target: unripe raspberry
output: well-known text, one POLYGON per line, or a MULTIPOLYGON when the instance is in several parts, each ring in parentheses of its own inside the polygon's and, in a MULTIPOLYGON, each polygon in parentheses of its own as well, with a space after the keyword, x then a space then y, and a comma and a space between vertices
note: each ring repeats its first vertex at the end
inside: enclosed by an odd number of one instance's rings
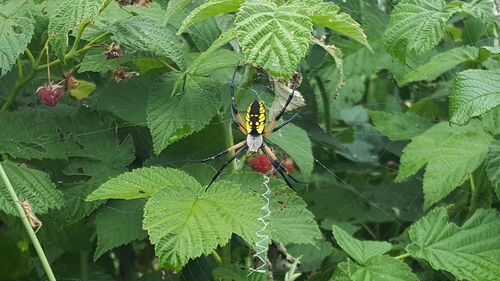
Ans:
POLYGON ((51 84, 44 86, 42 86, 37 89, 37 93, 39 97, 43 104, 47 106, 55 106, 60 100, 61 95, 62 97, 63 91, 62 86, 61 86, 57 84, 52 84, 51 82, 51 84))
POLYGON ((264 154, 260 154, 250 160, 251 168, 255 171, 257 171, 263 173, 268 173, 272 168, 272 164, 269 160, 264 154))

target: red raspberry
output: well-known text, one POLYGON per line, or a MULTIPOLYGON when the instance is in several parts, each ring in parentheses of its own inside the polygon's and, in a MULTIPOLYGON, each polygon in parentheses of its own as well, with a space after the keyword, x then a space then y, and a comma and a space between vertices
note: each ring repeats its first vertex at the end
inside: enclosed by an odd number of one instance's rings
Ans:
POLYGON ((250 160, 251 168, 255 171, 257 171, 263 173, 268 173, 272 168, 272 164, 269 160, 264 154, 260 154, 250 160))
POLYGON ((44 86, 42 86, 37 89, 37 93, 42 103, 48 106, 54 106, 59 102, 61 95, 62 97, 63 91, 62 86, 61 86, 57 84, 52 84, 51 82, 51 84, 44 86))

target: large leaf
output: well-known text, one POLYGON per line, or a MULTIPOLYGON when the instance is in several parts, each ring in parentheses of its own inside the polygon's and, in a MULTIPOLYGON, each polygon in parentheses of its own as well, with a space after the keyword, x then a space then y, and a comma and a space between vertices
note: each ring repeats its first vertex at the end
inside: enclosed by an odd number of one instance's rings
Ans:
MULTIPOLYGON (((34 213, 39 214, 47 213, 49 209, 61 207, 63 202, 61 193, 57 190, 47 174, 38 170, 16 165, 17 164, 3 160, 2 165, 20 201, 28 201, 32 207, 34 213)), ((19 202, 13 202, 6 187, 4 182, 0 180, 0 210, 8 214, 17 216, 18 214, 14 204, 19 204, 19 202)))
POLYGON ((492 140, 492 136, 484 131, 479 123, 474 123, 464 127, 451 126, 446 122, 442 122, 432 127, 420 135, 412 139, 412 141, 403 151, 398 175, 396 180, 400 181, 411 175, 415 174, 421 167, 427 164, 423 182, 424 198, 424 207, 426 208, 437 202, 448 194, 467 179, 468 175, 474 171, 485 159, 489 144, 492 140))
POLYGON ((150 97, 147 112, 147 122, 153 138, 154 151, 157 155, 166 147, 172 143, 204 128, 210 121, 215 114, 219 105, 220 91, 215 81, 207 78, 192 76, 185 76, 185 83, 182 93, 178 88, 172 96, 172 88, 178 76, 174 75, 166 75, 153 91, 150 97))
POLYGON ((368 43, 367 38, 362 29, 359 23, 352 19, 350 15, 345 13, 339 13, 339 7, 331 2, 322 2, 314 6, 310 11, 310 16, 313 22, 322 25, 353 39, 364 45, 371 50, 370 44, 368 43))
POLYGON ((7 10, 6 4, 0 6, 0 77, 9 72, 17 57, 24 51, 31 39, 34 32, 33 19, 30 17, 22 15, 23 10, 21 9, 7 10))
POLYGON ((405 113, 397 112, 371 111, 368 111, 370 117, 376 129, 383 134, 387 136, 394 141, 410 139, 419 135, 432 126, 432 122, 428 119, 409 111, 405 113))
POLYGON ((205 19, 219 14, 223 14, 231 12, 237 11, 243 1, 244 0, 210 0, 193 10, 184 20, 182 24, 177 33, 179 35, 187 29, 188 27, 205 19))
POLYGON ((366 264, 370 258, 378 256, 383 254, 391 250, 392 245, 390 243, 383 241, 361 241, 356 239, 351 236, 346 232, 339 227, 334 225, 333 228, 333 234, 337 242, 342 249, 360 264, 366 264))
POLYGON ((311 175, 313 168, 313 164, 314 158, 312 152, 312 146, 306 131, 292 124, 289 124, 284 127, 269 137, 270 141, 282 149, 294 160, 295 164, 299 167, 302 174, 307 178, 311 175))
POLYGON ((487 24, 494 23, 496 19, 495 18, 495 14, 493 13, 494 5, 493 0, 469 0, 462 5, 462 11, 473 16, 482 21, 482 23, 487 24))
POLYGON ((465 124, 473 117, 481 115, 500 104, 500 69, 488 70, 482 70, 471 69, 462 72, 456 75, 454 84, 450 98, 450 112, 451 116, 450 121, 456 124, 463 125, 465 124))
POLYGON ((272 74, 278 76, 289 76, 295 71, 298 63, 305 55, 309 47, 309 41, 311 34, 312 22, 302 4, 286 4, 278 7, 275 3, 264 0, 250 0, 242 4, 241 8, 237 15, 235 22, 237 33, 237 37, 242 49, 246 61, 260 67, 264 68, 272 74))
POLYGON ((409 233, 412 243, 405 248, 414 257, 427 260, 434 269, 450 271, 457 279, 466 279, 472 281, 496 281, 500 275, 500 234, 500 216, 496 210, 478 209, 471 218, 464 223, 462 227, 449 223, 446 208, 437 208, 411 226, 409 233))
POLYGON ((134 51, 138 52, 145 51, 150 53, 155 56, 166 57, 176 63, 179 68, 184 69, 185 65, 184 58, 178 45, 177 37, 168 29, 162 26, 160 22, 152 18, 143 16, 137 16, 121 20, 114 23, 112 30, 114 39, 120 42, 121 45, 134 51))
POLYGON ((407 54, 410 53, 421 54, 433 48, 440 40, 442 36, 446 22, 453 12, 446 8, 446 3, 442 0, 403 0, 396 6, 391 15, 389 23, 383 37, 384 44, 389 53, 395 56, 403 62, 407 54))
POLYGON ((50 19, 48 28, 48 32, 51 49, 56 53, 58 57, 62 57, 65 53, 68 47, 68 32, 72 31, 75 35, 81 23, 92 21, 98 13, 102 0, 67 0, 60 4, 59 7, 50 19))
POLYGON ((358 265, 350 261, 348 264, 349 275, 352 281, 417 281, 419 280, 415 274, 411 270, 409 266, 402 261, 393 258, 385 255, 375 256, 370 258, 362 265, 358 265))
POLYGON ((171 188, 164 188, 153 195, 146 205, 145 210, 144 228, 148 231, 151 241, 155 246, 155 250, 160 263, 163 267, 177 271, 191 259, 212 252, 217 246, 226 244, 233 232, 252 244, 257 238, 255 232, 261 228, 261 224, 257 220, 261 215, 262 201, 255 195, 241 193, 239 185, 223 181, 218 181, 206 193, 201 185, 186 187, 178 186, 171 188))
POLYGON ((432 57, 429 61, 424 64, 419 66, 415 69, 405 75, 402 82, 399 82, 401 86, 405 85, 411 82, 426 80, 429 81, 434 80, 447 71, 452 69, 456 66, 464 62, 472 60, 477 59, 478 53, 478 48, 470 46, 464 46, 449 50, 432 57))
POLYGON ((143 211, 145 200, 138 199, 126 201, 124 200, 114 201, 100 209, 97 213, 96 218, 97 248, 93 258, 96 260, 104 253, 112 249, 135 240, 138 240, 146 238, 147 234, 142 228, 143 211))
POLYGON ((496 191, 497 197, 500 198, 500 145, 500 141, 495 140, 490 146, 487 156, 486 162, 487 166, 487 175, 489 179, 493 185, 496 191))
POLYGON ((110 180, 103 184, 91 194, 87 198, 86 200, 90 201, 102 199, 130 199, 148 197, 157 191, 166 187, 172 186, 187 187, 200 185, 197 181, 186 173, 176 169, 159 167, 150 167, 146 168, 141 168, 122 174, 117 177, 110 180))

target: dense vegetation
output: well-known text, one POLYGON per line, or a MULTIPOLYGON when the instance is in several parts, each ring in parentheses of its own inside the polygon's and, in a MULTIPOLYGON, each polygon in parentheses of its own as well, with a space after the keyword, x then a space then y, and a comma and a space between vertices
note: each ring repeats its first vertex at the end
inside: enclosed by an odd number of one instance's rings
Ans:
POLYGON ((491 0, 403 0, 399 1, 245 0, 119 0, 0 0, 0 196, 0 280, 244 280, 387 281, 446 280, 499 281, 500 272, 500 141, 500 65, 499 28, 500 6, 491 0), (268 138, 271 148, 289 172, 304 183, 294 183, 291 190, 265 157, 245 154, 228 166, 206 193, 207 184, 232 153, 208 163, 199 162, 246 138, 232 123, 229 85, 234 72, 237 108, 243 115, 252 100, 261 99, 268 109, 268 124, 301 79, 281 124, 296 114, 293 121, 268 138))

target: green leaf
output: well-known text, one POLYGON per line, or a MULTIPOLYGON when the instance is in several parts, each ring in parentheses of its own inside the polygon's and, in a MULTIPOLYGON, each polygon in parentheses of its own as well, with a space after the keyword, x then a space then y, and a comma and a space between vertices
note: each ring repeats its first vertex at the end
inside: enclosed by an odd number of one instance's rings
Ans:
POLYGON ((492 140, 492 136, 483 130, 481 124, 475 122, 463 127, 451 126, 446 122, 442 122, 432 127, 420 135, 412 139, 411 143, 405 147, 396 181, 401 181, 409 176, 414 174, 423 166, 427 164, 423 182, 424 200, 424 206, 426 209, 443 198, 467 179, 469 173, 472 173, 485 159, 489 144, 492 140))
POLYGON ((11 14, 4 14, 5 5, 0 5, 0 77, 8 73, 19 55, 24 52, 34 33, 34 20, 30 17, 22 15, 23 10, 21 9, 14 10, 11 14))
MULTIPOLYGON (((49 209, 61 207, 63 202, 61 192, 57 190, 47 174, 38 170, 16 165, 15 163, 3 160, 2 165, 20 201, 28 201, 32 207, 34 214, 43 214, 47 213, 49 209)), ((14 204, 19 204, 19 202, 13 202, 6 187, 4 182, 0 180, 0 210, 1 210, 8 214, 16 216, 18 215, 14 204)))
POLYGON ((450 122, 460 125, 466 124, 471 118, 485 113, 500 104, 500 69, 488 70, 484 70, 470 69, 462 72, 456 75, 455 80, 450 97, 450 113, 451 115, 450 122))
POLYGON ((383 241, 361 241, 356 239, 352 237, 346 232, 339 227, 335 225, 332 228, 334 237, 339 245, 345 252, 359 263, 364 265, 370 258, 381 255, 391 250, 392 245, 390 243, 383 241))
POLYGON ((78 70, 78 73, 89 71, 96 72, 106 72, 116 68, 125 62, 125 58, 107 59, 106 56, 100 51, 92 50, 86 53, 78 70))
POLYGON ((310 11, 309 15, 313 23, 316 23, 324 26, 342 34, 366 46, 371 51, 371 47, 367 40, 367 38, 362 29, 359 23, 352 19, 350 15, 345 13, 338 13, 340 7, 330 2, 324 2, 316 4, 310 11))
POLYGON ((186 76, 185 85, 181 94, 178 90, 171 95, 173 86, 178 76, 167 74, 157 86, 150 96, 149 103, 147 110, 147 116, 148 126, 151 132, 153 139, 154 150, 157 155, 166 147, 172 143, 204 128, 210 121, 215 114, 219 105, 220 91, 216 82, 208 78, 193 76, 186 76))
POLYGON ((184 20, 182 24, 177 33, 178 36, 183 32, 190 26, 204 20, 204 19, 220 14, 225 14, 231 12, 237 11, 240 6, 244 1, 242 0, 210 0, 193 10, 184 20))
POLYGON ((123 47, 131 49, 131 51, 142 52, 148 52, 155 56, 162 57, 166 57, 170 59, 181 69, 185 68, 184 58, 178 44, 176 36, 168 29, 162 26, 159 22, 152 18, 143 16, 137 16, 121 20, 114 23, 111 31, 113 32, 113 38, 119 42, 123 47))
POLYGON ((145 211, 144 228, 148 231, 151 243, 155 244, 155 250, 162 267, 177 271, 191 259, 211 252, 218 246, 226 244, 233 233, 237 234, 251 244, 257 239, 255 232, 261 228, 261 224, 257 220, 261 213, 262 201, 255 195, 241 193, 239 185, 230 182, 218 181, 206 193, 201 185, 185 187, 179 186, 163 189, 154 194, 146 204, 145 211))
POLYGON ((388 52, 395 56, 401 61, 405 61, 405 58, 408 53, 421 54, 433 48, 440 40, 443 34, 445 25, 452 12, 446 9, 446 3, 442 0, 403 0, 396 6, 391 15, 389 23, 383 37, 384 44, 388 52))
POLYGON ((263 68, 268 71, 273 75, 280 76, 289 76, 295 71, 298 64, 305 55, 309 47, 309 40, 311 36, 312 23, 306 12, 302 5, 298 4, 286 4, 278 7, 275 3, 264 0, 249 0, 244 3, 239 11, 235 20, 238 41, 242 48, 243 53, 247 62, 263 68))
POLYGON ((282 149, 293 159, 295 163, 299 168, 301 172, 305 178, 309 178, 312 172, 313 168, 313 164, 314 158, 312 152, 312 147, 311 142, 308 136, 306 131, 292 124, 289 124, 267 138, 273 143, 282 149))
POLYGON ((382 281, 380 280, 389 281, 417 281, 419 280, 415 274, 411 270, 409 266, 404 262, 385 255, 378 256, 375 256, 368 259, 364 265, 358 265, 349 260, 348 265, 349 275, 352 281, 382 281))
POLYGON ((82 80, 78 80, 78 85, 76 88, 72 89, 69 91, 70 95, 74 97, 79 100, 85 99, 96 89, 96 85, 93 83, 88 81, 82 80))
POLYGON ((137 199, 126 201, 122 200, 114 201, 100 209, 97 213, 96 217, 97 247, 94 257, 94 261, 98 259, 101 255, 110 250, 117 247, 131 242, 135 240, 140 240, 147 237, 147 233, 142 228, 143 211, 145 200, 137 199))
POLYGON ((451 273, 458 279, 466 279, 472 281, 496 281, 500 275, 500 235, 500 216, 496 210, 478 209, 471 218, 464 223, 462 227, 449 223, 446 208, 437 208, 411 226, 409 232, 412 243, 405 248, 412 256, 428 261, 435 270, 445 270, 451 273))
POLYGON ((72 31, 73 34, 76 34, 80 25, 85 22, 92 22, 97 15, 100 7, 103 1, 101 0, 67 0, 60 4, 59 7, 50 19, 48 27, 48 33, 51 50, 55 52, 58 57, 63 57, 67 50, 68 46, 68 32, 72 31))
POLYGON ((247 269, 243 269, 237 265, 233 265, 230 267, 218 267, 213 270, 212 273, 214 280, 221 280, 244 281, 267 281, 266 274, 262 273, 253 273, 249 275, 249 271, 247 269))
POLYGON ((177 186, 181 187, 186 186, 196 186, 200 184, 197 181, 186 173, 176 169, 159 167, 149 167, 136 169, 130 172, 124 173, 110 180, 103 184, 85 199, 88 201, 103 199, 130 199, 147 197, 161 189, 166 187, 177 186))
POLYGON ((490 146, 487 156, 486 163, 486 167, 487 175, 489 179, 494 187, 496 191, 497 197, 500 198, 500 168, 499 170, 500 164, 500 141, 495 140, 490 146))
POLYGON ((429 119, 409 111, 405 113, 396 112, 372 111, 368 111, 370 117, 376 129, 383 134, 387 136, 394 141, 410 139, 419 135, 431 127, 433 124, 429 119))
POLYGON ((470 46, 464 46, 449 50, 434 56, 426 63, 417 67, 417 68, 406 74, 403 79, 399 84, 403 86, 412 82, 425 80, 428 81, 434 80, 447 71, 462 63, 476 59, 478 55, 478 48, 470 46))
POLYGON ((478 19, 484 24, 494 23, 496 19, 493 13, 494 5, 492 0, 474 0, 467 2, 463 3, 462 7, 462 11, 473 16, 478 19))

